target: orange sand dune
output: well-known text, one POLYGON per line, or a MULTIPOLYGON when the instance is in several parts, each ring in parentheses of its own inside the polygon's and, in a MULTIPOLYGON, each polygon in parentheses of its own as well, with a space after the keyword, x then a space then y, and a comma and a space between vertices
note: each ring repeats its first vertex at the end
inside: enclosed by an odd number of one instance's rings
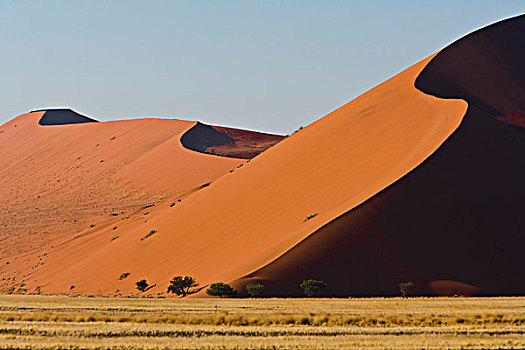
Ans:
POLYGON ((41 126, 37 125, 46 111, 41 111, 20 116, 0 127, 0 224, 0 257, 45 245, 55 238, 84 229, 93 224, 129 210, 157 203, 169 195, 179 194, 216 179, 237 166, 241 161, 197 153, 183 148, 178 141, 182 134, 194 126, 194 122, 154 119, 132 120, 112 122, 41 126), (137 174, 147 178, 147 182, 141 181, 137 174))
POLYGON ((466 109, 466 102, 437 99, 421 92, 413 86, 416 77, 430 59, 426 59, 273 147, 249 163, 216 181, 211 185, 172 207, 166 204, 150 211, 146 223, 139 217, 125 226, 119 225, 122 235, 112 241, 113 231, 110 224, 106 229, 87 231, 81 236, 49 251, 41 266, 24 278, 29 289, 42 286, 41 291, 48 293, 65 292, 74 284, 75 292, 100 294, 120 292, 133 293, 135 279, 144 278, 157 285, 150 293, 164 292, 169 279, 178 273, 192 275, 205 284, 218 280, 232 281, 272 261, 325 224, 366 200, 406 174, 434 152, 459 124, 466 109), (116 280, 122 272, 130 272, 132 277, 123 281, 116 280), (157 231, 153 236, 139 240, 152 230, 157 231), (319 214, 305 223, 305 217, 315 213, 319 214))
MULTIPOLYGON (((28 292, 99 294, 136 294, 135 281, 144 278, 154 286, 145 294, 164 295, 169 280, 176 275, 192 275, 203 285, 218 281, 231 282, 241 290, 246 283, 256 281, 265 283, 267 295, 300 295, 299 282, 307 277, 327 281, 329 295, 397 295, 399 281, 415 281, 417 294, 447 294, 454 290, 467 294, 521 294, 525 292, 524 278, 519 258, 524 244, 523 200, 525 196, 523 183, 525 143, 519 123, 508 123, 506 115, 522 113, 522 78, 523 47, 524 17, 518 17, 476 32, 406 70, 281 142, 191 195, 183 198, 171 197, 148 209, 109 219, 103 224, 62 240, 32 256, 19 256, 2 267, 1 274, 17 277, 15 283, 25 283, 28 292), (468 75, 446 75, 459 66, 472 67, 468 75), (503 79, 487 67, 497 66, 507 73, 503 79), (512 94, 502 93, 508 85, 514 88, 512 94), (129 277, 119 280, 121 273, 130 273, 129 277)), ((153 190, 165 188, 162 180, 146 180, 149 159, 135 162, 137 168, 117 175, 153 190)), ((170 148, 161 144, 155 164, 167 158, 170 148)), ((165 178, 166 171, 159 167, 160 178, 165 178)))

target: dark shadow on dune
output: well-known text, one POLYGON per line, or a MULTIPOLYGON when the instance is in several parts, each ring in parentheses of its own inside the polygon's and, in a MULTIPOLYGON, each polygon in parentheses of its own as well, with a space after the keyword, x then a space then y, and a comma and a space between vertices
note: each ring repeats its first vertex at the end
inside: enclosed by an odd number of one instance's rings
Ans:
POLYGON ((30 111, 32 112, 37 112, 46 111, 39 121, 39 125, 47 126, 50 125, 63 125, 84 123, 97 122, 97 120, 87 117, 76 112, 70 109, 45 109, 41 110, 30 111))
POLYGON ((418 77, 416 87, 422 91, 443 98, 460 98, 468 101, 469 107, 458 129, 443 143, 439 149, 414 170, 364 203, 327 224, 272 263, 238 281, 239 285, 262 280, 271 295, 302 295, 298 285, 303 279, 314 278, 326 281, 330 295, 352 296, 399 295, 398 282, 411 281, 416 283, 416 294, 430 295, 437 293, 427 286, 434 280, 451 280, 479 287, 478 295, 525 295, 525 273, 523 259, 525 244, 525 137, 522 124, 501 119, 513 112, 523 112, 525 100, 523 70, 525 59, 525 15, 500 22, 466 36, 446 48, 431 61, 418 77))
POLYGON ((284 136, 223 127, 211 126, 199 122, 181 137, 181 142, 184 147, 194 151, 214 155, 232 158, 246 159, 250 159, 258 155, 282 140, 284 136))
POLYGON ((525 15, 497 23, 472 33, 460 40, 452 44, 437 55, 425 68, 418 77, 415 84, 417 88, 426 93, 441 98, 460 98, 465 100, 476 109, 467 113, 471 117, 476 118, 480 115, 494 118, 516 127, 516 130, 525 131, 525 41, 524 37, 525 29, 525 15))
POLYGON ((197 122, 197 124, 187 131, 181 138, 181 142, 184 147, 194 151, 201 152, 205 152, 206 148, 213 146, 235 143, 235 140, 224 133, 217 131, 213 127, 197 122))

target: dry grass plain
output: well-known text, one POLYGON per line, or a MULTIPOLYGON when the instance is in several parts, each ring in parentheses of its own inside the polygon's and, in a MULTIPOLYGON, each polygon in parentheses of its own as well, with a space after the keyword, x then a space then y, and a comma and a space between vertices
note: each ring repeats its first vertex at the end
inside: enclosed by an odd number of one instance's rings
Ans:
POLYGON ((27 295, 2 295, 0 299, 0 349, 525 349, 525 298, 427 298, 313 299, 183 299, 105 298, 27 295))

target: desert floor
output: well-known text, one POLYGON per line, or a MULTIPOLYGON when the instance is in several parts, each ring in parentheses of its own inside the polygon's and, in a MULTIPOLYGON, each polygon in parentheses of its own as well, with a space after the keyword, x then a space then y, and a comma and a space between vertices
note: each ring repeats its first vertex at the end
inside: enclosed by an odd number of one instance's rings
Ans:
POLYGON ((332 299, 327 298, 309 299, 193 299, 109 298, 87 297, 2 295, 0 299, 0 349, 237 349, 498 349, 525 348, 525 298, 402 298, 332 299))

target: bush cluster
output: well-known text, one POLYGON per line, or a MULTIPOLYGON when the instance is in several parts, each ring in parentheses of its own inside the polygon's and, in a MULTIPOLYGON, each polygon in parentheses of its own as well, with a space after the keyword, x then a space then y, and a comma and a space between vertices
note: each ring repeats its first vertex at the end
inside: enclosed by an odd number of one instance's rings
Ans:
MULTIPOLYGON (((170 283, 166 291, 182 297, 196 293, 206 287, 200 287, 196 280, 190 276, 174 276, 170 283)), ((308 279, 302 281, 299 286, 307 297, 321 296, 327 290, 327 283, 321 280, 308 279)), ((221 298, 226 297, 235 297, 239 293, 230 284, 221 282, 211 283, 206 290, 206 294, 213 296, 217 296, 221 298)), ((262 295, 265 290, 265 286, 260 283, 252 283, 246 285, 245 289, 247 294, 252 297, 257 297, 262 295)), ((415 284, 409 281, 399 283, 399 288, 401 295, 405 298, 412 294, 415 284)), ((142 292, 154 287, 149 285, 145 279, 136 282, 136 288, 142 292)), ((130 273, 123 273, 119 278, 119 280, 125 279, 130 273)))

